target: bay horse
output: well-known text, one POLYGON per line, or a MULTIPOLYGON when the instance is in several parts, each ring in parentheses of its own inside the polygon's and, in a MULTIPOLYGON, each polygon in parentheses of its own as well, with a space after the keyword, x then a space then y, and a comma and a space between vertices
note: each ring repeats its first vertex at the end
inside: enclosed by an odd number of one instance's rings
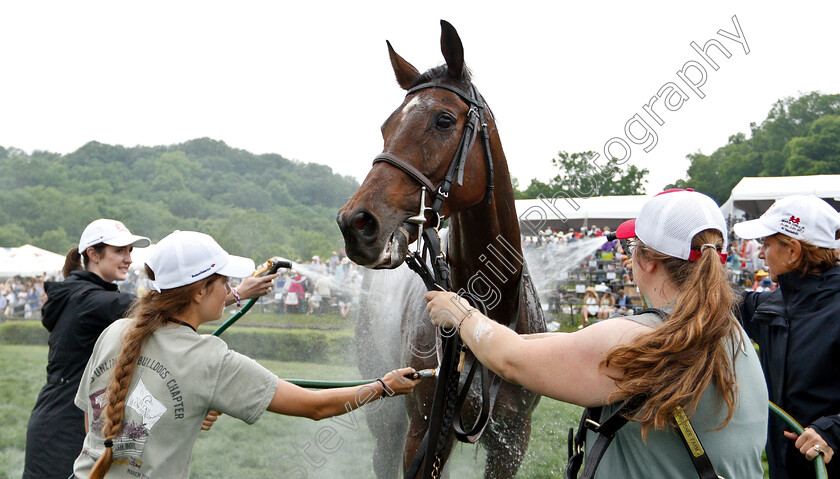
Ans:
MULTIPOLYGON (((424 283, 404 266, 410 244, 418 239, 417 216, 433 221, 420 199, 435 195, 428 186, 421 193, 421 185, 441 184, 461 143, 466 142, 465 159, 462 166, 463 181, 454 182, 440 209, 441 217, 449 219, 448 236, 445 246, 454 291, 467 290, 484 303, 490 317, 503 324, 514 325, 518 334, 545 332, 545 323, 537 294, 522 256, 519 225, 507 163, 491 111, 483 118, 490 136, 487 149, 464 133, 474 112, 461 92, 476 92, 464 63, 462 43, 454 27, 442 20, 441 49, 446 63, 421 74, 386 42, 397 83, 408 92, 403 102, 381 126, 385 146, 358 190, 338 212, 337 222, 343 234, 347 255, 356 263, 370 269, 397 269, 366 278, 365 290, 390 297, 390 305, 364 304, 357 325, 361 374, 378 376, 398 365, 409 365, 419 370, 438 367, 436 330, 425 312, 424 283), (383 161, 381 157, 399 159, 400 165, 391 160, 383 161), (398 318, 398 325, 386 319, 398 318)), ((378 478, 390 478, 407 469, 427 429, 435 383, 426 380, 403 403, 388 401, 366 416, 375 439, 374 468, 378 478)), ((485 479, 514 477, 527 450, 531 426, 531 415, 540 397, 518 385, 502 382, 489 423, 480 441, 487 452, 485 479)), ((478 415, 481 397, 475 383, 465 403, 464 422, 470 424, 478 415)), ((451 431, 444 450, 444 460, 451 450, 454 440, 451 431)), ((468 353, 467 369, 473 359, 468 353)))

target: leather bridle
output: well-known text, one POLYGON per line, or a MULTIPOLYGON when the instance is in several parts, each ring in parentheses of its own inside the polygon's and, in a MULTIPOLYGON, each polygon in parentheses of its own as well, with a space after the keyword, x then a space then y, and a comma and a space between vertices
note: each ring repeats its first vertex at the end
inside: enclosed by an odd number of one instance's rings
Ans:
MULTIPOLYGON (((422 278, 428 290, 452 291, 448 262, 442 250, 437 230, 441 227, 444 219, 440 212, 454 182, 462 185, 467 157, 479 131, 487 169, 487 184, 485 196, 482 201, 492 202, 494 175, 488 127, 484 119, 485 102, 473 84, 469 84, 468 91, 439 82, 427 82, 409 89, 406 96, 427 88, 442 88, 455 94, 469 106, 463 133, 453 158, 443 179, 436 185, 417 168, 398 156, 385 152, 374 158, 373 165, 384 161, 402 171, 421 186, 421 203, 416 222, 422 230, 423 254, 418 251, 409 253, 405 260, 408 266, 422 278), (432 195, 432 206, 426 208, 424 189, 432 195), (425 220, 425 211, 432 211, 432 222, 425 220), (430 258, 432 269, 425 261, 430 258)), ((463 442, 474 443, 480 438, 488 423, 502 379, 491 373, 476 360, 474 360, 459 394, 458 387, 461 369, 458 358, 460 352, 462 359, 466 349, 458 336, 451 331, 442 331, 442 352, 428 429, 404 477, 414 479, 422 467, 422 478, 438 478, 443 466, 443 453, 450 428, 454 429, 456 438, 463 442), (480 370, 482 406, 475 424, 467 431, 462 425, 461 409, 466 399, 472 379, 480 370)), ((519 314, 522 275, 520 275, 516 307, 508 325, 511 329, 515 329, 519 314)), ((460 296, 466 298, 486 316, 487 311, 482 302, 470 293, 461 291, 460 296)))
POLYGON ((407 161, 391 153, 382 153, 373 160, 373 165, 382 162, 388 163, 405 173, 433 195, 431 210, 435 223, 433 227, 440 228, 443 219, 440 215, 440 209, 448 197, 452 185, 457 177, 458 186, 463 185, 463 179, 466 160, 474 142, 477 132, 481 132, 482 144, 487 168, 487 186, 484 200, 491 203, 494 185, 494 174, 488 126, 484 119, 486 104, 474 85, 470 82, 468 92, 461 89, 447 84, 435 82, 427 82, 408 89, 407 96, 425 89, 434 88, 445 89, 455 94, 469 106, 467 114, 467 120, 458 146, 444 178, 436 185, 423 173, 407 161))

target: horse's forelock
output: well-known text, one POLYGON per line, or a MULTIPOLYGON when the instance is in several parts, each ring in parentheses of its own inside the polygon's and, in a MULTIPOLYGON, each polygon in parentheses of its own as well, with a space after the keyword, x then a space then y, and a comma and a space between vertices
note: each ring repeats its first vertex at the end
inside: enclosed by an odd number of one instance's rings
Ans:
POLYGON ((451 77, 448 72, 448 68, 446 64, 443 64, 432 68, 423 73, 412 83, 411 88, 412 88, 425 83, 448 80, 451 81, 455 80, 454 83, 466 91, 471 81, 471 73, 468 68, 465 67, 461 78, 456 80, 451 77))

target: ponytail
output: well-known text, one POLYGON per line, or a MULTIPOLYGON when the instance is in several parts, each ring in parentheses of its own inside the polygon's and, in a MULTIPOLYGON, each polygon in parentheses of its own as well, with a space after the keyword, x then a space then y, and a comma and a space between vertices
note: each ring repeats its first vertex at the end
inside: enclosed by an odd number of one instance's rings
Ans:
POLYGON ((65 278, 69 277, 71 272, 76 270, 80 270, 84 269, 82 264, 82 260, 81 256, 77 247, 74 247, 67 253, 64 266, 62 270, 62 274, 65 278))
MULTIPOLYGON (((113 371, 113 377, 108 387, 108 402, 104 410, 105 421, 102 431, 106 445, 104 454, 98 458, 91 471, 89 479, 102 479, 107 473, 113 461, 113 450, 111 446, 122 430, 126 398, 133 373, 142 350, 145 340, 164 324, 167 319, 185 312, 191 303, 195 295, 201 288, 209 285, 218 278, 219 274, 214 274, 204 280, 181 287, 158 292, 153 290, 132 304, 127 316, 136 319, 127 328, 122 340, 122 346, 113 371)), ((149 278, 154 280, 154 274, 146 264, 146 272, 149 278)))
MULTIPOLYGON (((87 269, 89 261, 86 251, 80 253, 78 247, 74 247, 67 253, 64 265, 62 271, 63 278, 68 278, 72 271, 83 270, 87 269)), ((94 250, 101 255, 106 247, 106 243, 99 243, 93 246, 94 250)))
POLYGON ((663 430, 671 422, 678 407, 683 407, 690 418, 696 410, 703 392, 712 382, 719 390, 727 408, 727 416, 720 428, 728 424, 734 413, 737 389, 733 358, 740 343, 739 326, 733 314, 736 298, 736 294, 729 284, 726 268, 719 259, 724 239, 719 231, 711 229, 700 232, 693 239, 691 248, 702 252, 698 260, 688 261, 664 255, 639 242, 635 251, 646 260, 658 261, 679 291, 673 313, 661 327, 637 337, 629 343, 613 347, 601 367, 613 367, 621 373, 614 378, 619 389, 607 399, 612 402, 644 393, 649 397, 634 419, 641 423, 643 439, 652 428, 663 430))

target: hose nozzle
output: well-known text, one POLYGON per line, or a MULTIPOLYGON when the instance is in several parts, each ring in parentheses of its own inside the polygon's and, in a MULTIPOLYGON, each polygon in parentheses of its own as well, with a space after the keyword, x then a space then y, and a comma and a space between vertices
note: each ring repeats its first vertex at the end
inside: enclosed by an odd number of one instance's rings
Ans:
POLYGON ((423 369, 425 370, 416 371, 412 373, 406 374, 405 377, 409 379, 423 379, 436 377, 437 373, 436 369, 423 369))

